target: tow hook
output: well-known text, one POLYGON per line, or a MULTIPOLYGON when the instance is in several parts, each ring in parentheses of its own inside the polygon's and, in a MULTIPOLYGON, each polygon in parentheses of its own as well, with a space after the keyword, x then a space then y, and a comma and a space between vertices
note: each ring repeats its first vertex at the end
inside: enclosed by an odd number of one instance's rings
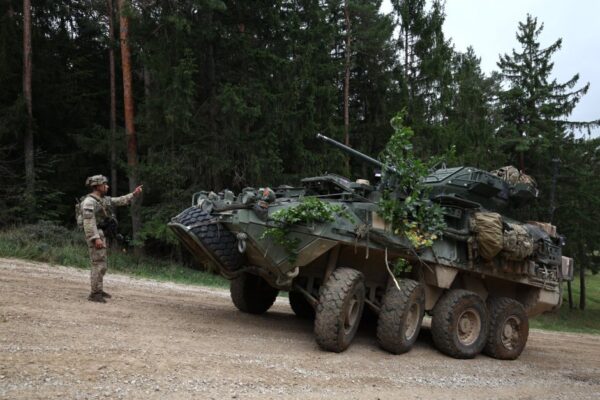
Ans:
POLYGON ((246 233, 242 232, 238 232, 236 236, 238 242, 237 243, 237 248, 240 254, 241 254, 245 253, 247 246, 247 245, 246 241, 248 237, 246 233))

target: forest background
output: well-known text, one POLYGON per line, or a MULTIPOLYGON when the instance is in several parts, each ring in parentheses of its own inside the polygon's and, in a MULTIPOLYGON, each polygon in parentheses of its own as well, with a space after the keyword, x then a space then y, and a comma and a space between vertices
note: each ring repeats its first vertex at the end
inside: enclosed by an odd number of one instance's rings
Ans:
POLYGON ((85 177, 100 173, 110 177, 113 194, 124 194, 137 183, 145 184, 141 206, 120 213, 120 232, 134 232, 136 245, 154 256, 175 256, 181 254, 165 223, 189 204, 194 191, 297 184, 302 177, 332 172, 352 177, 372 178, 373 170, 320 143, 315 137, 317 131, 375 157, 382 151, 393 131, 388 121, 402 109, 405 113, 404 123, 415 131, 414 153, 423 160, 454 148, 447 165, 469 165, 488 170, 513 164, 536 179, 542 196, 515 214, 523 219, 552 221, 567 238, 564 253, 575 258, 577 269, 600 270, 600 140, 587 134, 599 121, 571 122, 568 116, 590 87, 575 76, 563 83, 552 79, 552 56, 562 48, 560 38, 545 48, 538 41, 544 23, 527 14, 516 29, 519 47, 500 57, 495 72, 484 74, 475 51, 458 52, 443 31, 445 14, 443 1, 392 0, 392 13, 380 13, 381 1, 351 0, 330 1, 320 0, 172 0, 1 0, 0 5, 0 228, 46 221, 74 227, 74 201, 86 192, 85 177), (124 110, 130 101, 133 108, 126 121, 124 110), (130 99, 122 89, 132 87, 130 99))

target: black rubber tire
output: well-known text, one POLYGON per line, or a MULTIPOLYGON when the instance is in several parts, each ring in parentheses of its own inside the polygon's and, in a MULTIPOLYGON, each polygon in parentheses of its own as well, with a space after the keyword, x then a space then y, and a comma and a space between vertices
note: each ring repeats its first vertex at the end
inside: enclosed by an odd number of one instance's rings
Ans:
POLYGON ((528 338, 529 328, 528 317, 523 305, 514 299, 503 297, 494 297, 487 300, 487 304, 490 321, 487 342, 483 350, 484 353, 494 358, 505 360, 513 360, 519 357, 525 347, 528 338), (510 325, 510 331, 507 333, 507 325, 510 325), (511 336, 507 338, 507 334, 511 336))
POLYGON ((230 282, 230 292, 233 303, 242 312, 253 314, 263 314, 272 306, 279 292, 279 290, 271 286, 260 276, 244 272, 230 282))
POLYGON ((317 343, 322 349, 339 353, 347 349, 354 337, 359 325, 364 307, 365 289, 363 274, 356 270, 348 268, 338 268, 333 272, 328 280, 321 288, 315 319, 314 329, 317 343))
POLYGON ((302 293, 297 291, 290 291, 288 294, 290 306, 297 317, 298 316, 300 318, 313 320, 315 317, 315 310, 302 293))
MULTIPOLYGON (((234 272, 241 268, 244 258, 239 252, 237 248, 237 239, 233 233, 217 222, 211 224, 196 226, 190 230, 200 241, 203 245, 227 272, 234 272)), ((211 220, 214 216, 196 207, 190 207, 178 215, 176 221, 186 226, 190 226, 211 220)))
POLYGON ((476 293, 460 289, 455 289, 447 292, 442 296, 433 309, 431 330, 434 343, 441 352, 452 357, 462 359, 472 358, 481 352, 487 341, 488 323, 487 309, 483 300, 476 293))
POLYGON ((405 279, 398 282, 400 287, 400 291, 393 282, 389 284, 383 298, 377 326, 377 338, 379 343, 382 348, 394 354, 401 354, 409 351, 417 339, 420 331, 425 309, 425 292, 423 286, 414 280, 405 279))

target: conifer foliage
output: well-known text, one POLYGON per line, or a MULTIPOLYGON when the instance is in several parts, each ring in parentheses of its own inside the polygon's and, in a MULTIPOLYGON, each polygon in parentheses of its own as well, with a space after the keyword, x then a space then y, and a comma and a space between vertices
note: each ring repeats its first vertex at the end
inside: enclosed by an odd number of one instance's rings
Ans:
MULTIPOLYGON (((553 57, 561 50, 560 38, 545 48, 539 43, 543 24, 529 15, 516 29, 519 48, 500 57, 497 73, 485 74, 473 49, 458 53, 444 31, 444 1, 392 0, 393 11, 388 15, 380 13, 381 0, 212 0, 146 1, 69 0, 37 1, 8 0, 0 2, 0 227, 48 218, 70 225, 73 200, 83 194, 85 177, 99 173, 120 179, 111 183, 118 193, 127 193, 134 160, 138 183, 145 184, 138 244, 163 255, 176 247, 166 228, 166 221, 187 206, 194 192, 285 184, 297 185, 302 177, 330 172, 369 179, 372 170, 319 143, 314 134, 321 133, 344 142, 346 129, 350 145, 374 157, 382 152, 395 131, 388 122, 404 109, 402 124, 414 132, 411 154, 425 162, 454 146, 456 150, 447 164, 466 164, 489 169, 513 163, 537 179, 543 196, 527 208, 528 218, 546 220, 551 216, 567 239, 566 253, 577 256, 577 265, 598 270, 598 231, 594 224, 600 196, 598 139, 577 139, 574 130, 595 125, 568 120, 571 112, 589 89, 589 84, 580 85, 578 74, 562 84, 553 78, 553 57), (125 121, 121 70, 123 49, 117 39, 126 33, 130 52, 131 96, 135 118, 125 121), (133 121, 137 138, 137 160, 128 159, 126 133, 130 134, 133 121), (119 32, 118 16, 128 19, 128 32, 119 32), (553 159, 560 159, 560 173, 553 176, 553 159), (119 14, 106 11, 120 4, 128 4, 119 14), (554 203, 549 201, 553 181, 556 185, 554 203), (35 201, 24 201, 28 193, 35 201)), ((130 217, 120 214, 122 232, 131 232, 130 217)))
POLYGON ((527 15, 526 21, 520 23, 516 37, 521 47, 520 51, 514 49, 511 55, 506 54, 501 56, 498 65, 502 77, 508 85, 508 89, 499 92, 502 118, 499 135, 509 147, 518 157, 519 168, 523 170, 528 168, 536 172, 547 159, 536 159, 536 155, 546 153, 563 140, 567 133, 566 129, 574 124, 566 120, 581 98, 589 90, 589 83, 579 88, 575 88, 579 80, 579 75, 575 74, 572 78, 561 84, 551 76, 554 64, 552 60, 553 55, 561 48, 562 40, 558 39, 548 47, 542 48, 539 41, 539 37, 543 29, 543 24, 538 24, 537 18, 527 15), (527 165, 525 158, 529 158, 529 164, 537 162, 537 165, 527 165))

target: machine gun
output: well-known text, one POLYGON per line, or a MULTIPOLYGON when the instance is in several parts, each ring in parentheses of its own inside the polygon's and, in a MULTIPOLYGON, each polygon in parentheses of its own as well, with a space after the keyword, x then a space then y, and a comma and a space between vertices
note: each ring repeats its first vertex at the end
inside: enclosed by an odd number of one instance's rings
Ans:
POLYGON ((106 237, 110 239, 117 239, 118 235, 117 231, 118 225, 116 218, 112 217, 107 217, 101 222, 97 225, 99 229, 102 229, 106 237))
POLYGON ((369 164, 373 165, 382 169, 389 167, 379 161, 356 150, 335 140, 321 134, 317 134, 316 137, 321 140, 326 142, 359 159, 369 164))
MULTIPOLYGON (((377 188, 380 191, 385 188, 392 189, 396 188, 396 178, 399 174, 398 170, 393 166, 386 164, 337 141, 321 134, 317 134, 316 137, 321 140, 336 147, 346 153, 378 169, 382 173, 376 177, 381 178, 381 180, 377 188)), ((406 193, 396 193, 397 197, 402 198, 406 197, 406 193)))

